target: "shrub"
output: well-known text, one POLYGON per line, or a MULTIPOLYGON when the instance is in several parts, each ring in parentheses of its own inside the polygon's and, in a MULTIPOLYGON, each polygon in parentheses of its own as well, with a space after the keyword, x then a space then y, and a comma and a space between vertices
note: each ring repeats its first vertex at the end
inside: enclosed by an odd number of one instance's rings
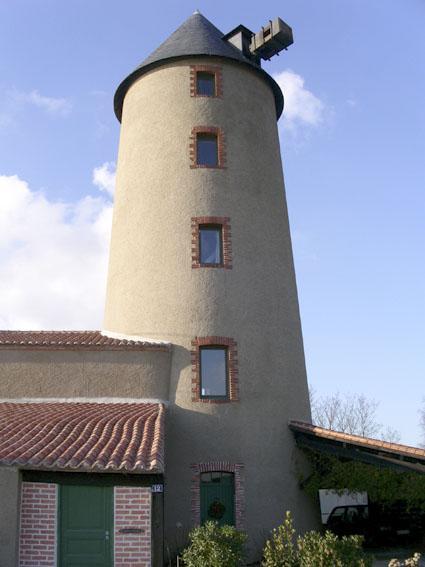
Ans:
POLYGON ((420 565, 420 560, 421 556, 419 553, 415 553, 411 558, 407 558, 405 561, 401 562, 397 559, 393 559, 389 562, 388 567, 415 567, 420 565))
POLYGON ((227 525, 219 526, 217 522, 209 521, 202 526, 194 529, 189 535, 190 544, 184 551, 182 555, 185 567, 236 567, 242 563, 243 555, 243 547, 246 540, 246 534, 238 531, 232 526, 227 525))
POLYGON ((298 562, 296 550, 294 543, 295 530, 292 523, 290 512, 287 511, 284 522, 277 528, 272 531, 271 538, 266 542, 263 554, 264 559, 263 564, 264 567, 294 567, 298 566, 298 562))
POLYGON ((274 530, 270 538, 266 543, 263 556, 263 567, 343 567, 347 566, 354 567, 369 567, 373 562, 362 551, 362 538, 357 536, 344 537, 340 538, 328 531, 323 535, 314 530, 296 538, 290 513, 287 512, 283 524, 274 530))

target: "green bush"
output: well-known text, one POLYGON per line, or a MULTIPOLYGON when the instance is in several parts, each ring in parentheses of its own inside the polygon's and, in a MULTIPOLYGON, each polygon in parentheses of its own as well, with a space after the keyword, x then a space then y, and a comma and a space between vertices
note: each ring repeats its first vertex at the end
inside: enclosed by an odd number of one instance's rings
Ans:
POLYGON ((393 559, 389 562, 388 567, 418 567, 420 564, 421 554, 419 553, 415 553, 412 557, 408 558, 401 562, 397 559, 393 559))
POLYGON ((232 526, 227 525, 219 526, 217 522, 209 521, 202 526, 194 529, 189 535, 190 544, 184 551, 182 555, 185 567, 236 567, 242 563, 243 555, 243 547, 246 540, 246 534, 239 532, 232 526))
POLYGON ((290 513, 287 512, 283 524, 274 530, 270 538, 266 543, 263 554, 263 567, 369 567, 373 562, 362 551, 362 538, 357 536, 344 537, 340 538, 328 531, 323 535, 317 532, 312 531, 296 538, 290 513))

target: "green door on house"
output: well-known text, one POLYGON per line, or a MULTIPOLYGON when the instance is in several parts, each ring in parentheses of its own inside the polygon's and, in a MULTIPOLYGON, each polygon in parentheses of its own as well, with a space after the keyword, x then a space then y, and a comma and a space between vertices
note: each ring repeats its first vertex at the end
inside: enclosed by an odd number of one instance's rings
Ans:
POLYGON ((216 521, 221 525, 227 524, 234 525, 234 476, 232 473, 218 472, 211 472, 201 474, 201 523, 211 520, 216 521))
POLYGON ((85 486, 63 485, 60 488, 59 527, 59 567, 112 567, 113 503, 113 488, 105 486, 85 486))

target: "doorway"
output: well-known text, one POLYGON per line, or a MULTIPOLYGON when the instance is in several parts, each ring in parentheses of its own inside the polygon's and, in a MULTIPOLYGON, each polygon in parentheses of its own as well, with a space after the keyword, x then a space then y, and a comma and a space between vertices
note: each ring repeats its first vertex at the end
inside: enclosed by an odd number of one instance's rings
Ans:
POLYGON ((234 507, 234 477, 233 473, 225 472, 209 472, 201 474, 201 524, 209 520, 215 521, 222 525, 234 525, 235 521, 234 507))
POLYGON ((112 567, 113 535, 113 488, 106 486, 61 485, 60 490, 59 513, 59 567, 112 567))

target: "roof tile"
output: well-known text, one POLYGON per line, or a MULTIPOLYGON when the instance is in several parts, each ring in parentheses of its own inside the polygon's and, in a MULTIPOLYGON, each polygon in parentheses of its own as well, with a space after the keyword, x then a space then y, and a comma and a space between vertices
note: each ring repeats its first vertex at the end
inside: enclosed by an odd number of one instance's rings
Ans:
POLYGON ((156 403, 14 403, 0 403, 0 464, 20 466, 33 469, 74 470, 103 472, 164 472, 164 405, 156 403))
POLYGON ((89 331, 38 331, 0 330, 0 349, 14 349, 77 350, 139 350, 137 351, 147 350, 168 351, 170 347, 166 344, 152 341, 134 340, 129 339, 113 338, 103 335, 99 330, 89 331))

